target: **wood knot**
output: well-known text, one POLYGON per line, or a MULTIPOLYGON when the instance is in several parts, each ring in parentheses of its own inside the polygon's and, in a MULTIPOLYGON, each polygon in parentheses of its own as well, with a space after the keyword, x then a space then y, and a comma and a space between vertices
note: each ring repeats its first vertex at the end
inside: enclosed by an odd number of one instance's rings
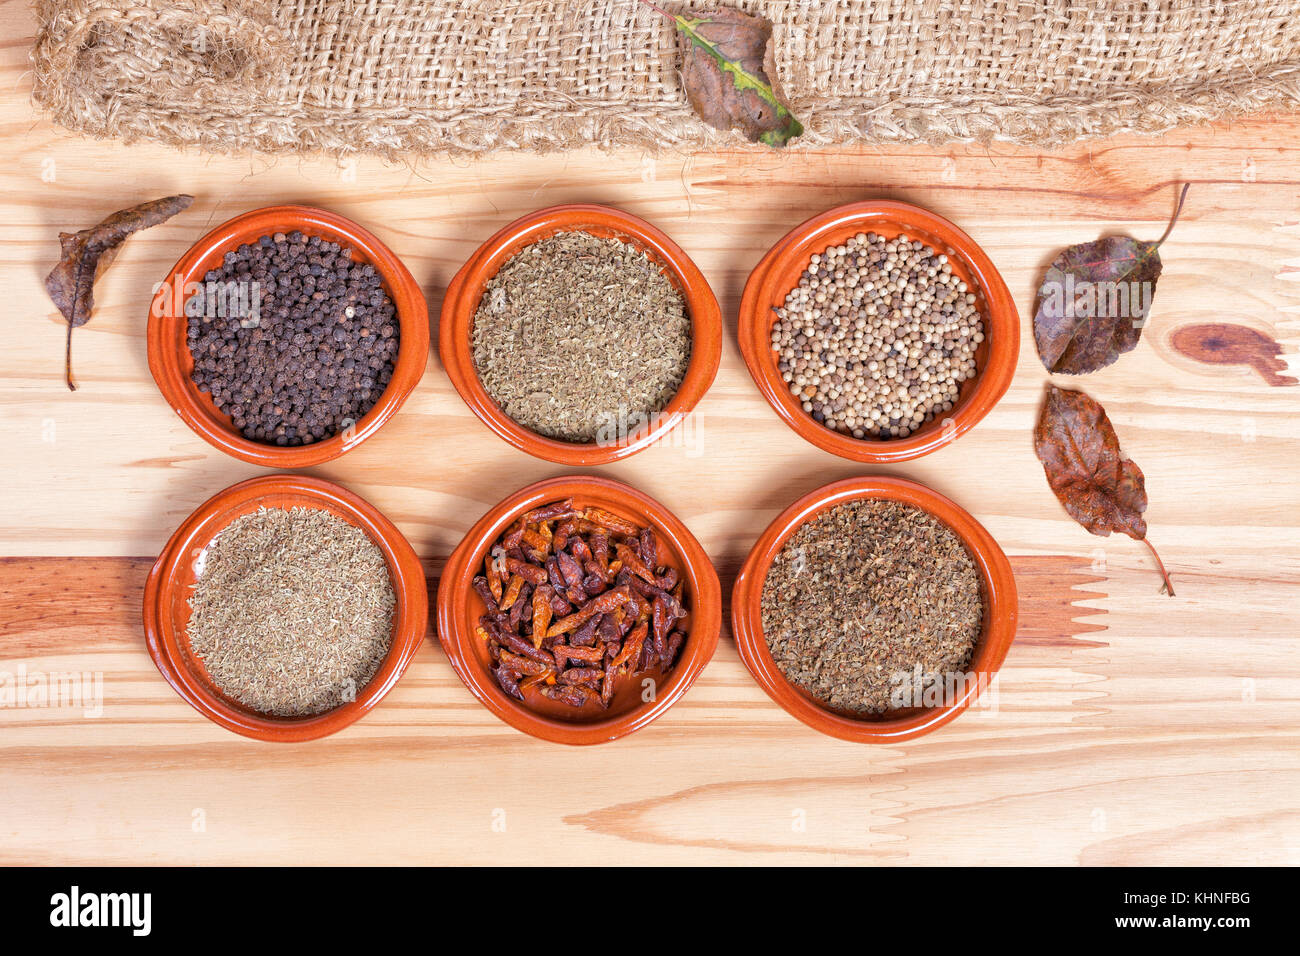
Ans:
POLYGON ((1283 347, 1276 341, 1258 330, 1244 325, 1224 323, 1200 323, 1181 327, 1172 334, 1171 344, 1177 352, 1197 362, 1213 365, 1246 365, 1254 369, 1270 386, 1292 386, 1300 384, 1296 377, 1286 374, 1288 365, 1279 357, 1284 353, 1283 347))

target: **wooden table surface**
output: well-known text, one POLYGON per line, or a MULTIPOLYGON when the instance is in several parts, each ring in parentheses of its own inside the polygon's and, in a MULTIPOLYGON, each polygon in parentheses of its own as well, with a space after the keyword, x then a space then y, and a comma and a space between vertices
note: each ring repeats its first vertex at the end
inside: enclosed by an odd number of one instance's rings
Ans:
MULTIPOLYGON (((1300 863, 1300 641, 1300 537, 1295 469, 1300 450, 1300 390, 1286 374, 1204 362, 1173 347, 1175 330, 1202 322, 1246 326, 1294 353, 1300 316, 1300 118, 1263 118, 1149 138, 1124 137, 1051 152, 1000 145, 681 155, 571 153, 388 165, 375 159, 219 157, 77 138, 36 116, 29 105, 31 13, 24 0, 0 1, 0 286, 10 306, 0 371, 4 495, 0 496, 0 692, 12 690, 0 713, 0 862, 456 863, 1289 863, 1300 863), (1007 397, 970 435, 921 460, 878 470, 922 481, 972 510, 1014 559, 1025 617, 990 706, 910 744, 858 746, 817 735, 770 702, 746 672, 725 629, 716 656, 688 695, 652 726, 618 743, 579 750, 544 744, 499 723, 460 685, 431 633, 400 684, 370 716, 326 741, 278 747, 241 739, 200 718, 164 684, 145 652, 139 619, 142 580, 172 529, 216 490, 261 472, 203 444, 160 399, 146 366, 144 331, 151 287, 202 231, 242 210, 298 201, 330 208, 373 229, 422 283, 435 321, 444 285, 481 240, 514 217, 548 204, 584 200, 615 204, 660 225, 697 261, 719 296, 728 328, 720 374, 699 408, 697 442, 657 446, 601 472, 635 485, 674 508, 715 559, 725 587, 762 528, 794 498, 828 481, 869 471, 805 444, 763 402, 740 361, 733 333, 740 289, 759 256, 794 224, 833 205, 869 197, 907 199, 953 219, 983 245, 1004 275, 1023 314, 1021 360, 1007 397), (1146 549, 1126 538, 1093 538, 1062 513, 1034 455, 1030 437, 1047 377, 1036 356, 1027 319, 1040 273, 1062 245, 1120 231, 1151 239, 1163 232, 1180 180, 1193 183, 1141 344, 1112 367, 1072 383, 1105 403, 1126 450, 1147 473, 1150 534, 1175 578, 1178 598, 1163 597, 1146 549), (41 285, 57 254, 56 236, 141 200, 183 190, 198 197, 189 211, 130 240, 96 290, 97 314, 73 339, 79 392, 62 384, 64 327, 41 285), (102 707, 15 706, 14 686, 63 671, 102 678, 102 707)), ((435 571, 475 518, 511 490, 563 470, 510 449, 467 412, 435 356, 405 409, 361 448, 313 473, 344 483, 385 511, 435 571)))

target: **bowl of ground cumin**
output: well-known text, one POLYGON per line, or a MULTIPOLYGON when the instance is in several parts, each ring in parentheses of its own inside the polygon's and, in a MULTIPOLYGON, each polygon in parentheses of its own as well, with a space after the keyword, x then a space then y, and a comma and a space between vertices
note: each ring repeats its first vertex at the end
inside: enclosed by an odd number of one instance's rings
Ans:
POLYGON ((563 464, 586 466, 618 461, 669 435, 697 405, 717 373, 721 352, 721 321, 718 303, 702 273, 680 247, 651 223, 616 209, 590 203, 545 208, 514 221, 482 244, 449 284, 441 314, 438 350, 453 385, 474 414, 504 440, 531 455, 563 464))
POLYGON ((146 332, 149 368, 166 401, 198 436, 235 458, 272 468, 307 467, 335 459, 374 434, 400 408, 420 380, 427 363, 429 343, 428 310, 418 283, 399 259, 379 238, 358 224, 325 209, 288 205, 256 209, 223 223, 197 241, 155 288, 146 332))
POLYGON ((744 362, 761 393, 783 421, 805 440, 845 459, 875 463, 905 461, 934 451, 973 428, 1001 399, 1012 379, 1019 352, 1019 316, 1006 283, 983 249, 955 224, 918 206, 894 201, 870 200, 834 208, 800 224, 773 246, 751 273, 742 297, 737 334, 744 362))
POLYGON ((949 499, 917 483, 901 479, 873 476, 841 480, 809 493, 787 508, 759 537, 735 582, 732 598, 732 624, 741 658, 765 692, 796 718, 826 734, 854 742, 885 743, 904 741, 935 730, 978 702, 990 703, 989 688, 1015 637, 1019 602, 1010 563, 994 539, 972 516, 949 499))
POLYGON ((369 503, 338 485, 306 476, 276 475, 252 479, 228 488, 198 507, 174 533, 147 578, 144 596, 144 624, 148 651, 164 678, 182 698, 215 723, 243 735, 267 741, 294 742, 322 737, 344 728, 374 708, 399 679, 425 635, 428 613, 427 587, 420 562, 400 531, 369 503))

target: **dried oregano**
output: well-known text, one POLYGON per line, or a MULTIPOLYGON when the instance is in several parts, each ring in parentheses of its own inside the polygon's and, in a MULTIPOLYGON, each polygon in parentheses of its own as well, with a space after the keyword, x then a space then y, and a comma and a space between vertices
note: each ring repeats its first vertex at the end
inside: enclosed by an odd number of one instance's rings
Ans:
POLYGON ((682 294, 644 252, 623 241, 578 231, 560 233, 526 246, 504 264, 487 285, 473 322, 472 347, 476 371, 489 396, 517 423, 547 437, 585 443, 605 440, 613 425, 662 411, 680 387, 691 357, 691 324, 682 294))
POLYGON ((325 511, 310 508, 262 509, 236 519, 204 550, 190 603, 192 612, 187 631, 192 652, 202 661, 213 683, 223 694, 258 712, 281 717, 309 716, 328 711, 353 698, 374 676, 389 651, 395 599, 383 554, 363 531, 325 511))
POLYGON ((781 673, 795 685, 834 709, 857 714, 877 714, 899 705, 894 695, 902 687, 918 694, 937 680, 966 674, 982 627, 983 605, 979 572, 960 538, 942 522, 918 508, 890 500, 862 499, 829 508, 798 528, 778 553, 764 583, 761 600, 762 625, 766 642, 781 673), (923 681, 918 685, 914 677, 919 666, 923 681))

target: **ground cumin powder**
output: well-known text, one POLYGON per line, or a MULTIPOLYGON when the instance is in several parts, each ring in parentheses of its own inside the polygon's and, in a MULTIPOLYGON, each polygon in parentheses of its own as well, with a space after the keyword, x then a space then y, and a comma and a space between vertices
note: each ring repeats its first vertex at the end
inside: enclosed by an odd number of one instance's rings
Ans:
POLYGON ((190 604, 192 611, 187 630, 192 653, 202 661, 213 683, 223 694, 260 713, 280 717, 303 717, 326 712, 353 698, 376 674, 390 647, 395 598, 382 552, 363 531, 324 510, 298 507, 290 509, 264 508, 236 519, 205 549, 190 604))

